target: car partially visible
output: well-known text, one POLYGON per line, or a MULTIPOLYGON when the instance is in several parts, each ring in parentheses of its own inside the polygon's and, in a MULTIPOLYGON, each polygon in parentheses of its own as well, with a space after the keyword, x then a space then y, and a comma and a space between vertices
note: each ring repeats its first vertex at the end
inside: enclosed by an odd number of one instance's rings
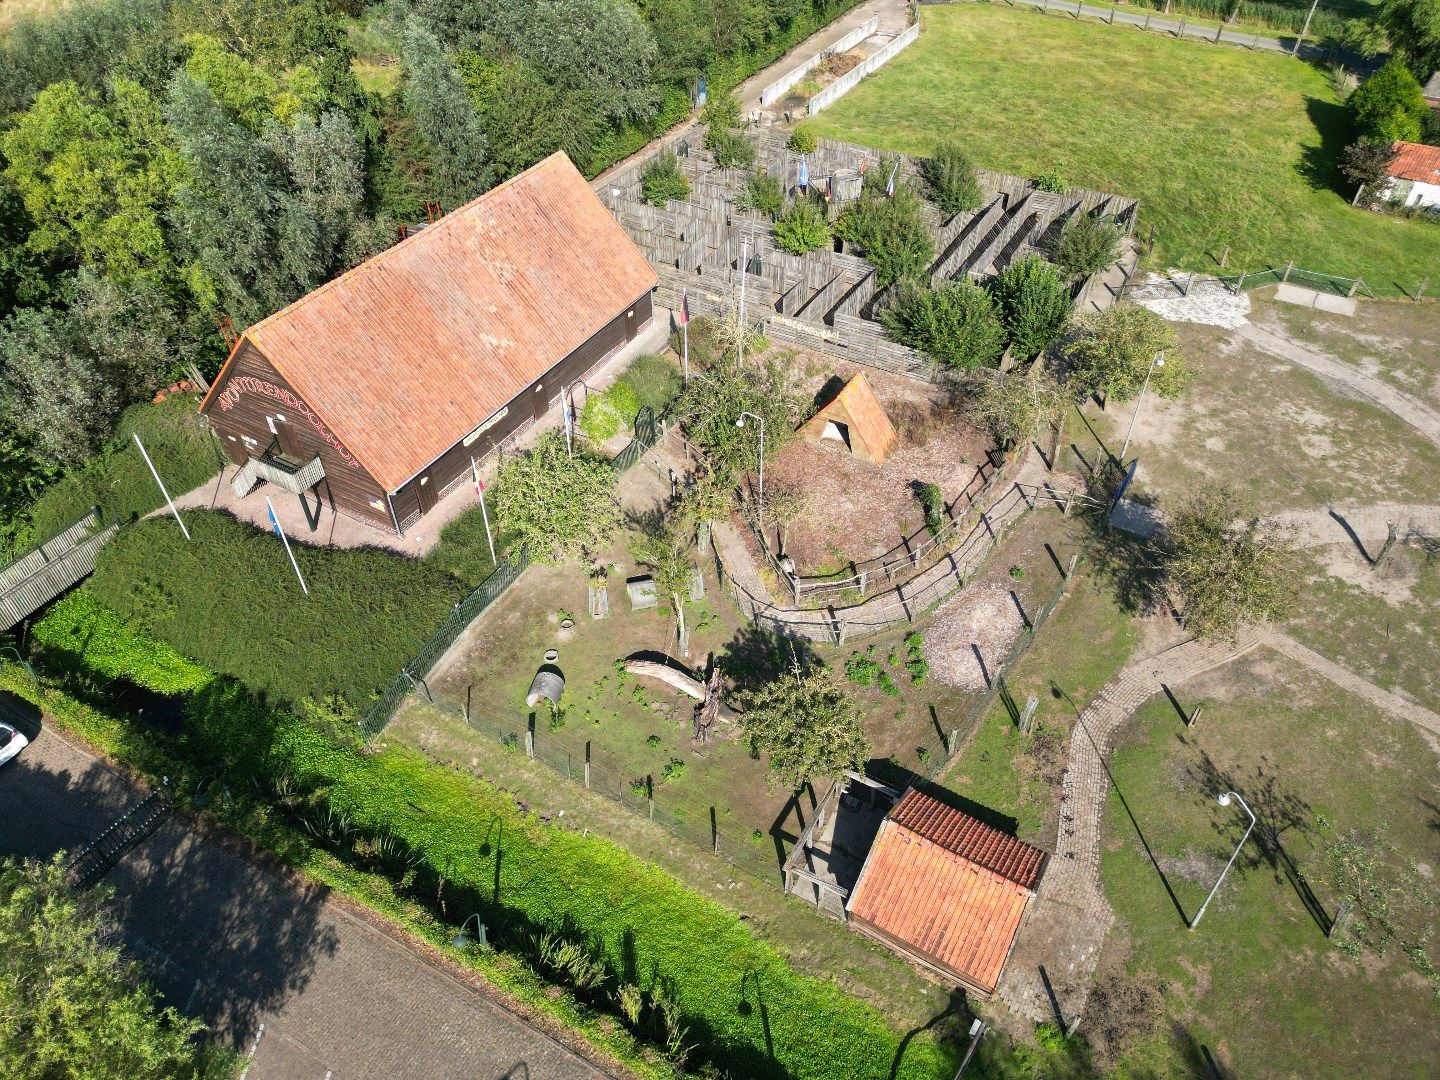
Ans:
POLYGON ((0 721, 0 766, 18 755, 28 745, 29 739, 14 727, 0 721))

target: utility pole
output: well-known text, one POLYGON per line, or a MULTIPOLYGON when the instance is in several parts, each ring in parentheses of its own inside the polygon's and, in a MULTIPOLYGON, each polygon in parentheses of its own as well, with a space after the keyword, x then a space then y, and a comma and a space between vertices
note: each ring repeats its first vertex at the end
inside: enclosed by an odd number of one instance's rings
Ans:
POLYGON ((1313 17, 1318 7, 1319 0, 1312 0, 1312 3, 1307 13, 1303 26, 1292 51, 1292 55, 1298 55, 1298 51, 1307 33, 1313 17))

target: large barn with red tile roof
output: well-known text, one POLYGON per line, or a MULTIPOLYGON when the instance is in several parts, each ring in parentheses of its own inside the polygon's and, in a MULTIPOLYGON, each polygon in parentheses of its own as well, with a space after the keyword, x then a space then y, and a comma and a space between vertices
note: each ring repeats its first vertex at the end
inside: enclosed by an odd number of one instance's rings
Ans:
POLYGON ((201 407, 239 471, 233 484, 242 496, 261 479, 298 494, 314 492, 340 512, 402 534, 478 461, 521 427, 544 414, 564 388, 629 341, 649 322, 656 274, 564 153, 557 153, 244 331, 201 407))
POLYGON ((994 994, 1030 898, 1039 882, 1047 860, 1046 853, 912 787, 883 820, 846 906, 851 926, 975 993, 994 994))

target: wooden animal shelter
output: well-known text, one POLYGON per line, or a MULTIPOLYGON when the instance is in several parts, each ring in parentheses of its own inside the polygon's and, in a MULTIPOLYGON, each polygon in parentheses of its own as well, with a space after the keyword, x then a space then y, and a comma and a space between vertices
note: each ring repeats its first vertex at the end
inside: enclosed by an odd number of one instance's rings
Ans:
POLYGON ((817 411, 798 428, 801 437, 811 442, 843 448, 858 458, 876 464, 884 463, 899 441, 896 431, 864 375, 858 373, 821 404, 817 411))

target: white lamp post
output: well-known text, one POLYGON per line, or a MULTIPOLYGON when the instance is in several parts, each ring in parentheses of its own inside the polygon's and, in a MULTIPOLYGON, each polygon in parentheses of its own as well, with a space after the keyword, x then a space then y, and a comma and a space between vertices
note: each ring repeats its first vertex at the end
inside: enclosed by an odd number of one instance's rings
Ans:
POLYGON ((765 423, 764 418, 750 411, 743 411, 737 419, 736 424, 737 428, 745 428, 745 417, 749 416, 757 421, 759 429, 758 493, 758 506, 760 516, 763 522, 764 474, 764 451, 765 423))
POLYGON ((1218 799, 1220 806, 1228 806, 1232 798, 1237 800, 1250 818, 1250 823, 1236 848, 1206 899, 1189 925, 1189 930, 1194 930, 1204 913, 1208 904, 1220 887, 1244 844, 1256 824, 1256 817, 1240 795, 1232 791, 1220 795, 1218 799))
POLYGON ((1149 366, 1130 422, 1119 459, 1122 466, 1123 466, 1126 453, 1148 384, 1155 369, 1165 365, 1164 353, 1158 353, 1149 366))

